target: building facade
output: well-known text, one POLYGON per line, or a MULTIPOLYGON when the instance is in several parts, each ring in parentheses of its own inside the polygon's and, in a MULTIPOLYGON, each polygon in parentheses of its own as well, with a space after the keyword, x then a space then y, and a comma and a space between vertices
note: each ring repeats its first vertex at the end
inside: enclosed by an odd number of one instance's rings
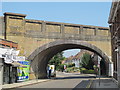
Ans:
POLYGON ((17 82, 17 69, 16 65, 18 64, 12 63, 5 63, 5 59, 4 56, 5 58, 7 54, 5 51, 6 54, 3 54, 6 49, 6 51, 12 49, 16 50, 18 48, 18 44, 14 42, 3 39, 0 39, 0 84, 6 84, 13 83, 17 82))
POLYGON ((25 67, 26 69, 26 66, 18 62, 17 60, 20 60, 18 59, 19 55, 18 57, 19 52, 20 51, 16 49, 18 49, 18 44, 14 42, 8 40, 2 39, 0 39, 0 84, 5 84, 16 83, 18 79, 18 67, 25 67))
POLYGON ((118 0, 114 0, 116 1, 112 2, 112 6, 111 7, 109 19, 108 23, 110 24, 111 39, 112 53, 112 59, 114 66, 114 76, 113 76, 116 81, 117 81, 119 86, 120 86, 120 1, 118 0))
POLYGON ((91 55, 95 54, 89 51, 80 49, 82 50, 75 55, 76 56, 71 56, 67 58, 67 59, 63 61, 63 64, 72 64, 70 63, 75 64, 75 67, 80 67, 81 60, 83 56, 84 53, 89 53, 91 55))

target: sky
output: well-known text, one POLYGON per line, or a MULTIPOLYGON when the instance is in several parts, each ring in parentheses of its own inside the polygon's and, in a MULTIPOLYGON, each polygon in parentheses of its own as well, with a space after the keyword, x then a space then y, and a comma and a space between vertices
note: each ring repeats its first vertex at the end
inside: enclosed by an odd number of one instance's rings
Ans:
MULTIPOLYGON (((111 6, 111 2, 3 2, 2 5, 2 13, 0 13, 0 16, 2 16, 4 12, 9 12, 25 14, 27 15, 26 19, 30 19, 41 20, 57 22, 71 23, 76 24, 90 25, 99 26, 108 27, 108 19, 111 6)), ((70 50, 66 52, 65 52, 64 56, 69 57, 72 53, 73 55, 76 54, 80 50, 70 50)))
POLYGON ((104 26, 108 26, 108 22, 107 24, 110 9, 111 5, 111 3, 109 2, 74 2, 76 3, 70 2, 52 2, 20 2, 3 2, 2 5, 2 13, 7 12, 12 12, 16 13, 27 14, 27 16, 26 18, 30 19, 34 19, 50 21, 60 22, 71 23, 87 25, 104 26))

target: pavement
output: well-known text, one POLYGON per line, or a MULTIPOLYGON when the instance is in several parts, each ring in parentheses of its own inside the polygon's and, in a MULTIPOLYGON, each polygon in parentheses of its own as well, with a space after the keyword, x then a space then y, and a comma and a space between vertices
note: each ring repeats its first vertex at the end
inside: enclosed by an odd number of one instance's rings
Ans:
POLYGON ((104 77, 102 78, 98 79, 100 78, 96 78, 96 79, 92 81, 90 88, 96 88, 97 89, 102 88, 106 88, 107 90, 107 88, 111 89, 115 88, 113 89, 118 89, 117 83, 111 78, 108 78, 104 77))
POLYGON ((24 86, 31 85, 44 82, 52 80, 50 79, 41 79, 39 80, 31 80, 23 82, 16 83, 10 84, 8 84, 2 85, 2 90, 6 89, 5 90, 7 89, 11 89, 20 87, 24 86))
MULTIPOLYGON (((17 88, 21 87, 35 84, 49 81, 55 78, 50 78, 52 79, 40 79, 36 80, 38 79, 34 80, 30 80, 22 82, 14 83, 10 84, 6 84, 2 85, 1 84, 2 90, 10 89, 17 88)), ((65 76, 57 75, 57 77, 63 77, 65 76)), ((1 89, 1 88, 0 87, 0 89, 1 89)))

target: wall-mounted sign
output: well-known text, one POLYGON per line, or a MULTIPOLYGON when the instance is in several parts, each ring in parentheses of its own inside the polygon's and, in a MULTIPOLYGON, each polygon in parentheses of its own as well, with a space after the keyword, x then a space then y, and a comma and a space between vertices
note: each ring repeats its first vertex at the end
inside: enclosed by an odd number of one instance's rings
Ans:
POLYGON ((0 54, 6 55, 4 54, 11 55, 18 55, 20 51, 21 50, 17 50, 5 48, 0 48, 0 54))
POLYGON ((18 55, 20 51, 21 50, 12 50, 11 54, 14 55, 18 55))
POLYGON ((12 57, 12 55, 5 55, 4 62, 7 63, 12 63, 13 62, 12 57))
POLYGON ((14 61, 25 61, 25 56, 13 56, 12 59, 14 61))
POLYGON ((28 66, 25 68, 21 67, 17 67, 18 77, 18 81, 22 81, 29 80, 29 61, 17 61, 20 63, 24 65, 24 66, 28 66))
POLYGON ((20 51, 21 50, 15 50, 12 48, 13 49, 7 48, 0 48, 0 58, 4 58, 4 62, 7 63, 12 63, 14 61, 25 61, 25 57, 23 56, 18 56, 18 55, 20 51))

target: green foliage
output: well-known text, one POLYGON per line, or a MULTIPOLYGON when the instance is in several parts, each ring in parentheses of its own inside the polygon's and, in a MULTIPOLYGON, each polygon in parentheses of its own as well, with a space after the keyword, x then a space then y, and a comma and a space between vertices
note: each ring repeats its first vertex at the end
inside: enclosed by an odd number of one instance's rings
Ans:
POLYGON ((78 67, 75 67, 75 63, 70 63, 66 65, 67 67, 65 71, 69 73, 70 72, 75 72, 80 71, 78 67))
POLYGON ((93 74, 97 73, 93 70, 88 70, 87 74, 88 73, 89 74, 93 74))
POLYGON ((80 72, 83 73, 88 69, 85 68, 80 68, 80 72))
POLYGON ((95 74, 96 72, 95 71, 90 69, 91 70, 88 70, 84 68, 80 68, 80 72, 84 74, 95 74))
POLYGON ((80 71, 79 68, 73 67, 68 67, 66 70, 66 72, 69 72, 67 73, 71 72, 75 72, 80 71))
POLYGON ((66 71, 67 72, 71 72, 73 70, 71 68, 67 68, 66 71))
POLYGON ((93 61, 91 59, 91 55, 88 53, 84 53, 81 61, 81 66, 87 69, 93 69, 93 65, 94 65, 93 61))
POLYGON ((74 67, 75 65, 75 63, 71 63, 66 66, 68 67, 74 67))
POLYGON ((80 68, 81 72, 83 70, 88 70, 85 68, 80 68))
POLYGON ((79 67, 74 67, 74 69, 79 69, 79 67))
POLYGON ((58 53, 55 55, 53 57, 48 63, 48 64, 53 65, 55 65, 55 69, 57 70, 62 68, 61 63, 61 61, 65 59, 65 57, 63 57, 63 52, 59 52, 61 53, 58 53))
POLYGON ((66 64, 60 64, 57 69, 58 70, 63 72, 64 68, 64 65, 66 64))

